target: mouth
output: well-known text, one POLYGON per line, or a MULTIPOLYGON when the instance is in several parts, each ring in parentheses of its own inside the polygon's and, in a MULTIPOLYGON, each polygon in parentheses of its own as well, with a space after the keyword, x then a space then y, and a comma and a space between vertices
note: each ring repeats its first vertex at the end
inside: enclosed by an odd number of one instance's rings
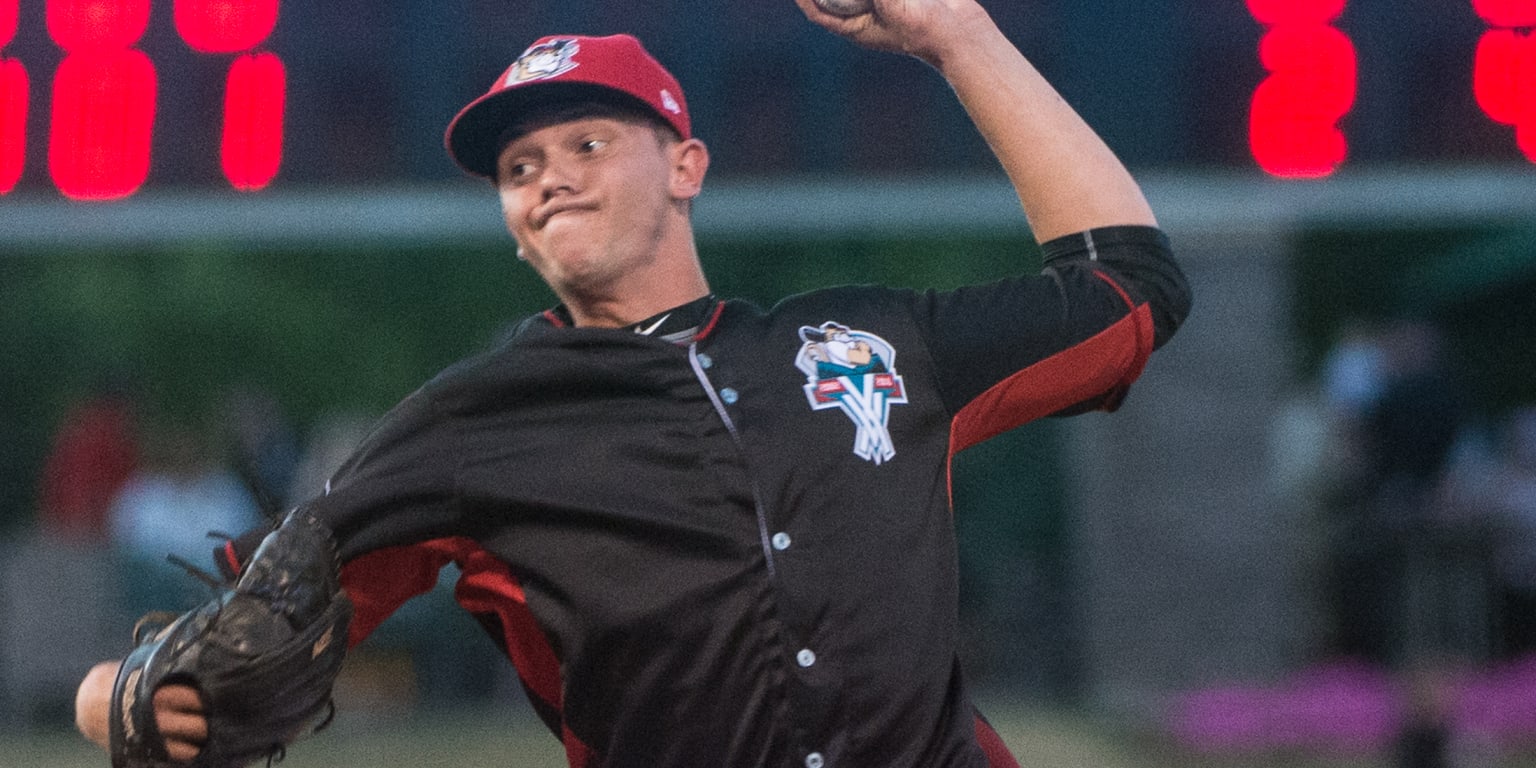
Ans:
POLYGON ((550 206, 540 212, 534 223, 536 229, 543 229, 554 217, 566 214, 577 214, 589 212, 595 210, 594 206, 587 204, 562 204, 550 206))

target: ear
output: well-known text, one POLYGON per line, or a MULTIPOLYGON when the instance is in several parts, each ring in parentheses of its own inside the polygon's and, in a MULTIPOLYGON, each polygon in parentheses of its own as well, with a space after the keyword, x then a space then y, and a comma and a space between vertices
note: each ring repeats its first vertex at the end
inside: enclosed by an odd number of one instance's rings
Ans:
POLYGON ((706 146, 700 139, 692 138, 675 144, 670 148, 671 178, 669 190, 674 198, 680 200, 691 200, 700 194, 709 163, 709 154, 706 146))

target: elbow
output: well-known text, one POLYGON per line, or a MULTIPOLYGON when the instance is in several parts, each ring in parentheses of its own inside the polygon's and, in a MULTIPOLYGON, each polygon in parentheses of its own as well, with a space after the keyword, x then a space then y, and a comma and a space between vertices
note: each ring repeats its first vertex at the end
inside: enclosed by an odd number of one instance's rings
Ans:
POLYGON ((1154 326, 1153 343, 1154 349, 1159 348, 1168 342, 1189 317, 1193 303, 1193 297, 1188 282, 1181 273, 1175 272, 1171 279, 1158 291, 1156 296, 1150 301, 1154 326))

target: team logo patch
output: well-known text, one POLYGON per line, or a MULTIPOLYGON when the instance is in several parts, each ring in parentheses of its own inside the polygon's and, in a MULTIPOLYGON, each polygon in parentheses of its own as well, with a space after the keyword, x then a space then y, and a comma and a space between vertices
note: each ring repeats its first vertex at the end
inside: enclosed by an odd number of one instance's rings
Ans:
POLYGON ((681 112, 681 107, 669 90, 663 88, 660 92, 660 96, 663 107, 668 111, 672 113, 677 114, 681 112))
POLYGON ((526 50, 514 63, 506 77, 505 86, 509 87, 519 83, 556 77, 572 70, 579 65, 573 58, 580 49, 579 43, 573 39, 557 39, 533 46, 526 50))
POLYGON ((902 377, 896 373, 894 347, 878 336, 834 322, 825 322, 818 326, 803 326, 798 330, 802 344, 795 359, 795 365, 808 378, 804 388, 812 410, 840 409, 851 419, 857 429, 853 449, 854 455, 878 465, 893 458, 896 452, 888 427, 890 405, 907 403, 902 377))

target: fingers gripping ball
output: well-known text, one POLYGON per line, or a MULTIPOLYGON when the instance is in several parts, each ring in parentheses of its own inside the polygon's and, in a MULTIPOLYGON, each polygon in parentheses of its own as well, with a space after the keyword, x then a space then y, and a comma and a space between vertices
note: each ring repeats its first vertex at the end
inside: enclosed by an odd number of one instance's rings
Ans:
POLYGON ((186 764, 170 762, 163 739, 156 729, 153 696, 158 687, 169 682, 190 685, 200 691, 208 724, 208 738, 192 765, 198 768, 234 768, 282 753, 286 746, 330 712, 332 687, 344 657, 352 605, 339 586, 337 553, 329 531, 311 517, 296 511, 264 539, 234 584, 210 602, 178 618, 151 637, 135 638, 139 644, 122 665, 114 685, 110 723, 110 749, 114 768, 181 768, 186 764))
POLYGON ((818 7, 830 14, 845 17, 851 17, 870 12, 873 8, 873 0, 815 0, 818 7))

